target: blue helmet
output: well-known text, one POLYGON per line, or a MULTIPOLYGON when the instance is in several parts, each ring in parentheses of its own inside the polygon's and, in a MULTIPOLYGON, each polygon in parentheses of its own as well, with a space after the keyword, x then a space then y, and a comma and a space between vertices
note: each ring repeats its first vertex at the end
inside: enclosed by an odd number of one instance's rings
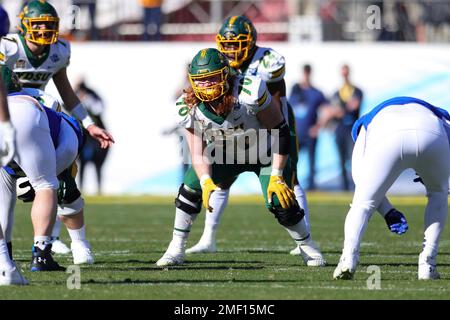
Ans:
POLYGON ((9 18, 7 13, 1 5, 0 6, 0 37, 2 37, 8 34, 10 27, 10 23, 9 18))

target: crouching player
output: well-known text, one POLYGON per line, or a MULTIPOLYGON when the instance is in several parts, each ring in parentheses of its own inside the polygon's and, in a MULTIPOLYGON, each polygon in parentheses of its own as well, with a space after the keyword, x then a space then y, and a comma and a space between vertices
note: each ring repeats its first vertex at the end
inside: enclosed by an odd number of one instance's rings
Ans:
POLYGON ((299 245, 308 240, 309 233, 304 219, 304 210, 299 207, 292 189, 292 170, 288 157, 290 146, 290 135, 288 126, 279 108, 275 105, 264 81, 257 77, 251 76, 232 76, 228 59, 216 49, 208 48, 197 53, 190 64, 188 72, 191 85, 177 103, 181 126, 185 129, 185 134, 193 164, 186 174, 175 202, 176 209, 173 236, 166 253, 156 262, 158 266, 178 265, 184 263, 186 243, 192 224, 201 210, 202 204, 211 213, 210 198, 212 193, 223 188, 228 188, 240 174, 247 171, 255 173, 259 178, 266 205, 278 221, 299 245), (251 161, 253 146, 260 143, 261 139, 268 139, 267 135, 262 137, 258 134, 257 141, 250 142, 251 138, 247 139, 250 132, 259 133, 265 131, 278 134, 279 148, 272 148, 269 142, 261 154, 271 155, 267 162, 261 160, 260 151, 255 161, 251 161), (245 141, 242 146, 227 148, 228 142, 245 141), (210 159, 205 155, 214 153, 214 159, 210 159), (227 159, 224 161, 213 161, 215 159, 227 159))
POLYGON ((371 216, 381 202, 387 202, 385 194, 401 173, 408 168, 414 168, 421 178, 426 189, 428 200, 425 210, 423 247, 418 260, 418 279, 439 279, 439 274, 436 267, 439 239, 444 227, 448 212, 448 192, 450 168, 449 127, 450 116, 448 112, 419 99, 408 97, 397 97, 384 102, 354 123, 352 134, 355 144, 352 157, 353 176, 356 186, 351 208, 347 215, 344 228, 345 234, 344 246, 340 261, 333 274, 334 279, 351 279, 359 262, 359 250, 362 237, 371 216))
MULTIPOLYGON (((27 176, 35 193, 31 214, 34 231, 34 241, 32 251, 31 271, 54 271, 65 270, 51 256, 51 231, 56 218, 57 204, 57 190, 59 186, 58 175, 71 165, 75 160, 83 141, 83 135, 80 127, 74 119, 64 114, 43 106, 39 99, 32 97, 21 91, 20 83, 8 67, 0 67, 1 75, 8 91, 8 103, 10 107, 11 121, 16 130, 17 152, 14 160, 0 170, 0 222, 6 241, 10 241, 12 236, 13 217, 16 200, 16 179, 21 176, 27 176)), ((14 275, 10 277, 11 284, 24 284, 16 271, 14 275)), ((11 257, 6 263, 10 269, 13 264, 11 257)), ((2 266, 3 271, 8 269, 2 266)))

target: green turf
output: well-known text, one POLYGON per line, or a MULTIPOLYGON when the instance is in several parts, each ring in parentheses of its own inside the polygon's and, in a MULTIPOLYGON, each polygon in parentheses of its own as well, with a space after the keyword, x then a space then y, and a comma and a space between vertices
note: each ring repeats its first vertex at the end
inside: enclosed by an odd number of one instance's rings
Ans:
MULTIPOLYGON (((438 262, 442 280, 425 282, 417 280, 417 261, 422 239, 424 201, 413 198, 398 198, 393 201, 406 215, 410 223, 410 230, 403 236, 391 234, 387 229, 383 220, 377 215, 371 220, 361 248, 361 264, 353 281, 332 281, 332 273, 338 260, 343 240, 343 225, 350 198, 346 195, 331 195, 318 194, 310 196, 310 204, 313 235, 330 265, 323 268, 305 267, 298 258, 287 254, 294 247, 291 239, 264 206, 250 197, 232 202, 226 210, 218 236, 218 253, 188 256, 185 266, 162 269, 155 266, 155 262, 164 252, 171 238, 174 210, 171 198, 92 198, 87 200, 86 216, 88 236, 96 256, 96 265, 81 267, 81 290, 69 290, 66 284, 69 274, 63 272, 43 273, 32 273, 26 270, 30 257, 32 231, 29 216, 29 205, 19 204, 16 215, 14 238, 15 258, 21 265, 31 285, 26 287, 0 287, 0 299, 277 299, 450 299, 450 233, 447 227, 442 237, 438 262), (381 290, 368 290, 366 283, 369 275, 366 271, 368 265, 378 265, 381 269, 381 290)), ((202 213, 192 230, 189 245, 193 245, 200 237, 204 218, 202 213)), ((71 265, 70 256, 57 256, 57 260, 65 266, 71 265)), ((63 230, 62 239, 69 244, 67 233, 63 230)))

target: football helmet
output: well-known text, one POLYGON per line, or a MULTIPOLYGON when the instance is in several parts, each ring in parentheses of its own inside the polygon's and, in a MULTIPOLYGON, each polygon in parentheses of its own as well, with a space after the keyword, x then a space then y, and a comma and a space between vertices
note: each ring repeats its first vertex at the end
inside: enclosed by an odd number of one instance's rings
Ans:
POLYGON ((239 68, 251 55, 255 48, 257 37, 257 32, 251 21, 246 16, 233 16, 226 19, 223 23, 216 37, 216 41, 218 50, 227 56, 230 61, 230 66, 234 68, 239 68))
POLYGON ((49 45, 57 42, 59 34, 59 25, 60 19, 54 7, 44 0, 32 0, 23 9, 19 15, 20 23, 19 27, 20 33, 26 40, 41 45, 49 45), (40 27, 45 24, 45 29, 40 27))
POLYGON ((216 49, 212 48, 207 48, 199 51, 194 57, 188 68, 189 79, 195 95, 200 101, 213 101, 224 95, 229 90, 228 79, 230 72, 230 68, 228 60, 225 56, 216 49))

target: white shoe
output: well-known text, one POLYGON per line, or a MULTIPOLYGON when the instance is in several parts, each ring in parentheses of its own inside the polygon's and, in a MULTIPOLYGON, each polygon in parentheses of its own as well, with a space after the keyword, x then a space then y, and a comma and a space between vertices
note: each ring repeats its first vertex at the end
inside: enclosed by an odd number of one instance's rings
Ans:
POLYGON ((205 253, 213 253, 217 252, 216 243, 215 241, 208 242, 208 243, 200 241, 197 244, 190 248, 186 250, 187 255, 188 254, 205 253))
POLYGON ((437 270, 436 265, 436 257, 425 256, 422 252, 419 257, 418 272, 418 279, 421 280, 433 280, 440 279, 440 275, 437 270))
POLYGON ((164 254, 156 263, 157 266, 169 266, 180 265, 184 263, 185 253, 185 242, 181 245, 178 240, 176 243, 172 240, 172 242, 170 243, 168 248, 164 254))
POLYGON ((300 254, 304 262, 307 266, 315 267, 320 266, 324 266, 326 265, 326 261, 320 251, 318 247, 313 240, 309 240, 308 242, 299 246, 299 248, 300 254))
POLYGON ((75 265, 84 264, 93 264, 94 262, 94 257, 92 252, 90 248, 89 242, 85 241, 72 241, 71 246, 72 254, 73 258, 73 262, 75 265))
POLYGON ((51 251, 56 254, 68 254, 72 251, 61 241, 62 240, 56 239, 52 241, 52 246, 51 251))
POLYGON ((290 251, 290 255, 299 256, 301 253, 299 246, 296 247, 290 251))
POLYGON ((13 285, 27 285, 29 284, 27 280, 25 279, 16 267, 15 267, 11 270, 0 270, 0 286, 13 285))
POLYGON ((357 267, 358 263, 358 255, 354 254, 356 255, 350 256, 345 257, 347 256, 342 255, 338 264, 333 274, 333 279, 337 280, 339 279, 348 280, 352 279, 357 267))

